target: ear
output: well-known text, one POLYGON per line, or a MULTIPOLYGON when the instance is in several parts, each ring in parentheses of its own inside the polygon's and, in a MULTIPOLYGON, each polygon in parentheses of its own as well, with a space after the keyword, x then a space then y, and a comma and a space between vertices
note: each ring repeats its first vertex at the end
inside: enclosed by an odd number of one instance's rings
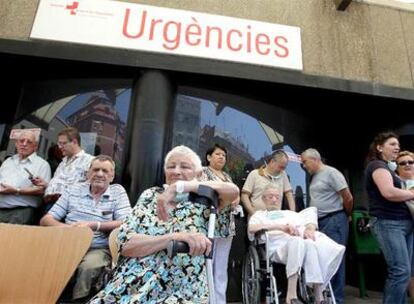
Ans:
POLYGON ((381 153, 382 151, 382 146, 381 145, 377 145, 376 147, 377 151, 381 153))

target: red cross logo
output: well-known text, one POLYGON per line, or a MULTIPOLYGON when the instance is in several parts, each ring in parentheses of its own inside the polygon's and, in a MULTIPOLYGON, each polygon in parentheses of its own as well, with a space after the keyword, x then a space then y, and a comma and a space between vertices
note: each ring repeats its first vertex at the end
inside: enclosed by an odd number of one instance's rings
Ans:
POLYGON ((74 1, 72 4, 68 5, 66 5, 66 9, 70 10, 70 14, 72 15, 76 15, 76 9, 78 8, 79 4, 79 2, 78 1, 74 1))

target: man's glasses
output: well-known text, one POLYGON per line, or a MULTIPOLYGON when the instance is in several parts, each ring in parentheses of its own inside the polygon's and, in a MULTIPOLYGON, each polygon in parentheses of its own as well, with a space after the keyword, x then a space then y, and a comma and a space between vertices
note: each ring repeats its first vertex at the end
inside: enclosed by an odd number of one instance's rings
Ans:
POLYGON ((402 161, 397 164, 400 166, 413 165, 414 163, 414 161, 410 160, 411 161, 402 161))

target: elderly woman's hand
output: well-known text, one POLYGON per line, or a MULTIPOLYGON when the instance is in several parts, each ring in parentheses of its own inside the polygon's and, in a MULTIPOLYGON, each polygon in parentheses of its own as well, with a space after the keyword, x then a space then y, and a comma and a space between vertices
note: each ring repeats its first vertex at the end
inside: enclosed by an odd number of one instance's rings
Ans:
POLYGON ((187 243, 189 246, 189 254, 193 256, 202 255, 204 254, 207 255, 209 254, 212 248, 212 244, 211 242, 204 234, 196 232, 178 232, 180 233, 176 233, 174 239, 178 241, 182 241, 187 243))
POLYGON ((157 214, 159 219, 163 221, 167 221, 169 216, 169 214, 168 214, 170 210, 175 208, 176 204, 175 200, 176 194, 175 187, 169 186, 166 191, 159 195, 157 199, 157 214))

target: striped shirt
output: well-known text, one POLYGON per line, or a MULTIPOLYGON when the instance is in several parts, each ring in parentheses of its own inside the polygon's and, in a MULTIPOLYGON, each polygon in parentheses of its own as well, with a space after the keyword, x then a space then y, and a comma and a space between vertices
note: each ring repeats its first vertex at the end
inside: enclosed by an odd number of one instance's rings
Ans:
MULTIPOLYGON (((115 221, 123 221, 131 212, 131 208, 129 200, 125 190, 121 185, 117 184, 110 185, 100 198, 99 202, 95 202, 91 193, 89 183, 80 183, 71 186, 64 190, 63 194, 49 211, 48 214, 52 215, 54 219, 60 221, 64 220, 65 224, 72 224, 77 222, 92 221, 102 222, 115 221)), ((106 232, 94 232, 93 240, 90 248, 108 248, 108 236, 106 232)))

